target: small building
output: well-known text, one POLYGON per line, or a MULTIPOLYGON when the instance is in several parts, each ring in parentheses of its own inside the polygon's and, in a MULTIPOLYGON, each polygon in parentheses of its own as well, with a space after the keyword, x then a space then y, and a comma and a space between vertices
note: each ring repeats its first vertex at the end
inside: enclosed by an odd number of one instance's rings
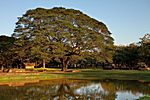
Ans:
POLYGON ((25 69, 34 69, 35 63, 24 63, 25 67, 25 69))

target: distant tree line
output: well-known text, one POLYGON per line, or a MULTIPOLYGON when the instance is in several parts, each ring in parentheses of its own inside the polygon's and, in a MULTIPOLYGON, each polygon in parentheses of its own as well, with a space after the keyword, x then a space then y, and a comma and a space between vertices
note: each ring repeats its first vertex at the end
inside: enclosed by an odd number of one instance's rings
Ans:
MULTIPOLYGON (((145 34, 145 36, 141 38, 139 42, 136 44, 131 44, 127 46, 115 46, 114 48, 113 59, 112 57, 113 62, 102 62, 98 61, 94 58, 90 57, 87 57, 83 59, 72 59, 68 65, 69 68, 97 68, 101 67, 105 69, 128 69, 133 70, 131 69, 136 69, 136 70, 143 67, 149 67, 150 65, 150 34, 145 34)), ((0 36, 0 67, 7 68, 9 67, 14 68, 24 68, 24 61, 30 61, 27 59, 25 59, 21 57, 16 54, 16 48, 14 48, 15 37, 2 36, 4 35, 0 36)), ((46 62, 46 67, 52 67, 57 68, 61 67, 61 62, 56 60, 55 58, 51 58, 50 60, 46 62)), ((36 67, 43 67, 42 60, 40 61, 36 61, 37 65, 36 67)), ((29 62, 33 62, 35 61, 31 61, 29 62)), ((22 57, 22 54, 21 55, 22 57)))
POLYGON ((149 67, 150 65, 150 34, 145 34, 145 36, 139 39, 141 40, 136 44, 131 44, 128 46, 116 46, 115 48, 115 52, 113 56, 113 62, 115 65, 114 64, 113 68, 124 69, 138 69, 142 67, 144 68, 145 67, 149 67))

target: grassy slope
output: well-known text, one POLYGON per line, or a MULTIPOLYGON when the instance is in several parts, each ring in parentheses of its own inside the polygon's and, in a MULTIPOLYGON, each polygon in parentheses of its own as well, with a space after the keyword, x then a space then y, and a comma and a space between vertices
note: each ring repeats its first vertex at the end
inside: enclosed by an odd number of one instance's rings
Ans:
POLYGON ((142 82, 150 82, 150 71, 136 71, 130 70, 132 71, 128 70, 127 71, 123 70, 108 70, 92 69, 82 69, 84 70, 80 70, 80 72, 78 72, 72 73, 74 72, 61 73, 57 71, 56 72, 54 71, 43 73, 44 72, 40 73, 35 73, 19 74, 13 74, 13 73, 6 75, 0 75, 0 83, 7 82, 18 82, 25 81, 25 82, 37 80, 45 80, 57 78, 66 78, 83 79, 111 79, 128 80, 138 80, 142 82))
POLYGON ((67 76, 71 76, 72 78, 72 76, 76 78, 80 78, 91 79, 112 79, 127 80, 137 80, 145 82, 150 82, 150 71, 142 71, 126 70, 83 70, 79 73, 74 73, 66 74, 67 76))

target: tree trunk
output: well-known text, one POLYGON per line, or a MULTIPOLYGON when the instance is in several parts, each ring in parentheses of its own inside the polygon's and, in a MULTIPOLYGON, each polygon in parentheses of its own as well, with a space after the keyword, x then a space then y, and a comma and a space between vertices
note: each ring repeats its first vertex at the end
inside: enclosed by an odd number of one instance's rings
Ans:
POLYGON ((70 58, 68 56, 65 60, 65 58, 60 58, 61 64, 62 62, 62 67, 61 71, 65 71, 63 72, 67 71, 67 69, 69 61, 70 58))
POLYGON ((2 72, 4 69, 3 64, 1 67, 2 72))
POLYGON ((43 59, 43 67, 45 70, 45 59, 43 59))

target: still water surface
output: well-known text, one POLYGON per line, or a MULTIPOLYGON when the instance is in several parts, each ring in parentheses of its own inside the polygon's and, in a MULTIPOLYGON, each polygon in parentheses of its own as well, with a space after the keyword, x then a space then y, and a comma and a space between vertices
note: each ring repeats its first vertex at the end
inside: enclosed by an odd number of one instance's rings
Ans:
POLYGON ((0 86, 0 100, 135 100, 145 95, 149 95, 150 93, 150 87, 149 83, 141 83, 137 81, 129 81, 109 80, 75 80, 64 79, 60 80, 57 80, 41 81, 39 83, 27 84, 23 85, 25 86, 7 86, 9 85, 0 86))

